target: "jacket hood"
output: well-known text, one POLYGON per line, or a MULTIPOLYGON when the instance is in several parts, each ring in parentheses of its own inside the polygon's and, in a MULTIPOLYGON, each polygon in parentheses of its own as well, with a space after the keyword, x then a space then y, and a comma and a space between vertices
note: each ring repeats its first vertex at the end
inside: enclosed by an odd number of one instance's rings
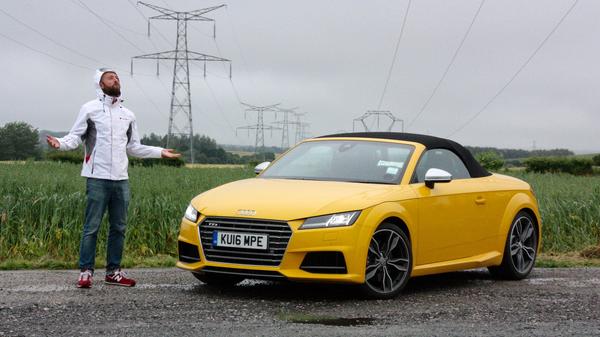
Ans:
MULTIPOLYGON (((103 101, 107 96, 102 90, 100 87, 100 81, 102 77, 102 75, 108 72, 112 72, 116 74, 117 73, 114 69, 108 68, 100 68, 95 71, 94 78, 94 86, 97 95, 100 100, 103 101)), ((123 101, 121 97, 122 97, 122 93, 121 96, 117 97, 119 101, 123 101)))

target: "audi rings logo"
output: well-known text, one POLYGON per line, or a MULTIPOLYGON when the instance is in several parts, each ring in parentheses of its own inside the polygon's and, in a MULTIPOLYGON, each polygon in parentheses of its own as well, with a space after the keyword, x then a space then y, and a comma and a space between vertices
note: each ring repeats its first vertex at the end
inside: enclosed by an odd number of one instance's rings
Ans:
POLYGON ((256 215, 256 211, 254 210, 243 209, 239 209, 237 212, 238 215, 247 216, 252 216, 256 215))

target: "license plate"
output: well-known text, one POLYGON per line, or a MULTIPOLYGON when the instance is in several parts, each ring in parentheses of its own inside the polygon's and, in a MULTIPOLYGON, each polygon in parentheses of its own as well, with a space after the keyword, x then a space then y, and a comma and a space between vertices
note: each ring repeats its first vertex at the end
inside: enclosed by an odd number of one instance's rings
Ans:
POLYGON ((213 246, 218 247, 222 247, 245 248, 251 249, 266 250, 268 247, 268 235, 264 234, 252 234, 232 232, 224 232, 214 231, 212 241, 213 246))

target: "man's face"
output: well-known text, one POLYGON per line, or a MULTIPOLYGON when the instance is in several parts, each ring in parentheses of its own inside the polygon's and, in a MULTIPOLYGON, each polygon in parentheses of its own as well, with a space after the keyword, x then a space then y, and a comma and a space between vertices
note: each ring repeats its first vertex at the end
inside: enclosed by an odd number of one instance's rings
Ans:
POLYGON ((117 74, 113 72, 107 72, 102 75, 100 82, 100 87, 105 94, 109 96, 115 97, 119 97, 121 95, 120 88, 120 82, 119 78, 117 74))

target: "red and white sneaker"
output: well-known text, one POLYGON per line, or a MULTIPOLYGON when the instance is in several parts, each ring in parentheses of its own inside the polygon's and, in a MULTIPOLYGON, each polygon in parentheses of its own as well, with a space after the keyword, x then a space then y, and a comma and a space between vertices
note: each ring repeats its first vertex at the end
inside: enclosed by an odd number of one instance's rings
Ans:
POLYGON ((87 270, 81 271, 79 277, 77 285, 78 288, 91 288, 92 284, 93 271, 88 269, 87 270))
POLYGON ((133 279, 127 277, 125 272, 120 269, 116 269, 112 274, 107 274, 105 278, 105 283, 111 285, 115 285, 128 287, 132 287, 136 285, 136 281, 133 279))

